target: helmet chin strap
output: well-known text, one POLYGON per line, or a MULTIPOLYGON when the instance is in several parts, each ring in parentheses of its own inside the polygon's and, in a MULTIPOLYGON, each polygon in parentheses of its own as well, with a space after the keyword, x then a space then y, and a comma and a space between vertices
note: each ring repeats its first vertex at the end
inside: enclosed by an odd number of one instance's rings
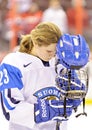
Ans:
POLYGON ((80 115, 84 115, 87 116, 87 113, 85 111, 85 98, 83 98, 83 112, 76 115, 76 118, 80 116, 80 115))

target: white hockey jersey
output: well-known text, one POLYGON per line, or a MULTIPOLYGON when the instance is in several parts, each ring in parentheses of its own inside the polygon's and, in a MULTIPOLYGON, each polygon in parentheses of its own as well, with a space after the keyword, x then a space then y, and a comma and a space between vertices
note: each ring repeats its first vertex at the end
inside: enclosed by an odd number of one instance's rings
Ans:
POLYGON ((60 94, 56 88, 55 85, 55 75, 56 77, 55 68, 55 63, 53 58, 49 63, 51 65, 47 66, 44 66, 43 62, 38 58, 34 56, 25 53, 17 52, 15 53, 11 53, 4 58, 1 64, 0 69, 0 82, 1 100, 3 112, 6 117, 10 122, 11 123, 17 124, 28 128, 31 130, 55 130, 56 126, 56 122, 54 121, 50 121, 43 123, 36 124, 34 120, 34 103, 38 102, 37 101, 37 98, 46 98, 50 96, 54 96, 58 97, 61 95, 60 94))

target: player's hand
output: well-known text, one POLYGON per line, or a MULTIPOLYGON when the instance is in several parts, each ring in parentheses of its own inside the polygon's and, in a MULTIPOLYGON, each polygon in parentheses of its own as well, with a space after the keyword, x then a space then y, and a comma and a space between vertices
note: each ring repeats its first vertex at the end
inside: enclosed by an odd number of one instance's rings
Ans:
MULTIPOLYGON (((67 120, 64 116, 64 101, 60 100, 51 100, 39 99, 38 102, 38 104, 35 104, 34 107, 35 121, 36 123, 45 122, 51 120, 58 120, 60 121, 67 120)), ((72 113, 72 102, 71 102, 67 100, 66 101, 66 114, 68 118, 72 113)))

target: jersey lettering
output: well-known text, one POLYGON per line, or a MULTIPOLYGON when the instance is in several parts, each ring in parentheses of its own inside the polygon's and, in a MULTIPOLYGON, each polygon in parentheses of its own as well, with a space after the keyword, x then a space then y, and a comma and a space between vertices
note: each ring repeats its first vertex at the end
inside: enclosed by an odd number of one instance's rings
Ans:
POLYGON ((41 103, 42 111, 42 116, 43 118, 47 117, 47 113, 46 104, 44 99, 41 99, 41 103))
POLYGON ((51 86, 53 87, 47 87, 39 90, 34 93, 34 97, 35 96, 38 98, 42 99, 46 97, 53 96, 57 96, 55 97, 60 98, 61 93, 60 90, 59 90, 55 87, 51 86))
POLYGON ((2 86, 4 84, 8 84, 9 83, 9 79, 8 74, 6 69, 2 69, 4 70, 0 71, 0 86, 2 86))

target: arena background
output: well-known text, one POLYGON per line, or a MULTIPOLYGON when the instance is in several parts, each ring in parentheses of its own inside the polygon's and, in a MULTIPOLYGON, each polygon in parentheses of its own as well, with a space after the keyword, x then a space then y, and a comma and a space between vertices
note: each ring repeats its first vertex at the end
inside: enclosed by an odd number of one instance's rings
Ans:
MULTIPOLYGON (((75 20, 75 25, 69 27, 69 33, 74 34, 81 34, 85 37, 87 42, 88 42, 90 50, 90 58, 89 60, 90 64, 89 69, 90 67, 89 87, 89 88, 86 99, 86 110, 88 114, 88 116, 86 117, 82 116, 77 119, 76 119, 74 115, 71 118, 68 123, 68 130, 74 130, 81 129, 86 130, 90 127, 89 126, 91 127, 92 113, 92 0, 60 0, 63 8, 66 12, 67 14, 68 9, 71 9, 71 2, 73 2, 75 3, 75 7, 74 7, 77 13, 76 15, 74 14, 76 21, 75 20), (83 15, 82 15, 85 10, 87 14, 87 18, 86 25, 83 23, 83 15)), ((0 0, 0 61, 2 61, 3 57, 7 54, 14 50, 18 44, 17 45, 18 39, 18 35, 17 35, 19 30, 16 30, 16 25, 14 21, 18 18, 17 17, 18 9, 22 10, 25 9, 25 1, 27 4, 27 2, 31 4, 31 2, 36 2, 39 6, 41 11, 43 11, 48 8, 48 4, 49 0, 0 0), (10 11, 11 15, 12 26, 9 28, 6 27, 7 23, 7 15, 10 11), (7 32, 10 30, 11 33, 7 32)), ((2 112, 0 107, 0 130, 8 130, 8 123, 4 118, 2 115, 2 112)), ((79 109, 80 112, 82 109, 82 105, 79 109)))

